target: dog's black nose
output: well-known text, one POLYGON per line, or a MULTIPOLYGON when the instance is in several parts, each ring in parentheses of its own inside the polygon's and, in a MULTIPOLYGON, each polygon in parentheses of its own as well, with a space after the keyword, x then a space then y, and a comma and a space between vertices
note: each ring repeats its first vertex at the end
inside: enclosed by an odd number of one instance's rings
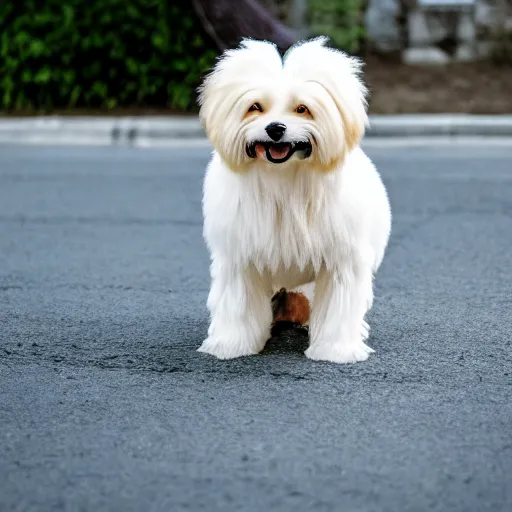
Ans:
POLYGON ((270 138, 274 141, 279 141, 282 137, 286 129, 286 127, 284 124, 276 122, 272 122, 265 127, 265 129, 270 138))

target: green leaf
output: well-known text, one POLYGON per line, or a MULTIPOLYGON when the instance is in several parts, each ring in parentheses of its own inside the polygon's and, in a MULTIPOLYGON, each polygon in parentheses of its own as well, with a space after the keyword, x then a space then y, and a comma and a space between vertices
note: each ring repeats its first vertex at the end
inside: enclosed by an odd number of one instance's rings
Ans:
POLYGON ((173 61, 173 66, 175 70, 180 71, 187 71, 188 67, 188 63, 186 61, 177 59, 173 61))
POLYGON ((45 49, 45 45, 43 41, 35 39, 37 40, 31 40, 29 47, 29 51, 32 56, 35 57, 41 56, 44 53, 45 49))
POLYGON ((106 84, 102 82, 96 81, 93 85, 91 91, 100 97, 105 97, 107 94, 107 88, 106 84))
POLYGON ((126 67, 129 73, 134 74, 136 74, 138 70, 138 66, 136 61, 133 58, 129 57, 126 60, 126 67))
POLYGON ((17 33, 14 37, 14 41, 17 45, 21 46, 25 44, 32 39, 29 33, 24 31, 22 31, 17 33))
POLYGON ((154 47, 160 49, 164 48, 166 45, 166 39, 161 35, 163 34, 155 33, 152 36, 152 42, 154 47))
POLYGON ((35 83, 42 84, 49 82, 51 78, 51 72, 50 67, 46 66, 41 69, 35 74, 34 79, 35 83))
POLYGON ((11 107, 12 95, 10 90, 4 90, 2 101, 3 108, 9 108, 11 107))
POLYGON ((70 84, 74 82, 76 78, 76 72, 72 69, 67 69, 69 70, 65 70, 62 75, 64 81, 68 84, 70 84))
POLYGON ((75 106, 80 96, 81 92, 81 87, 77 84, 73 89, 70 96, 68 104, 70 106, 75 106))
POLYGON ((67 3, 63 3, 62 7, 63 11, 63 24, 67 26, 68 26, 73 22, 74 14, 74 10, 72 6, 67 3))

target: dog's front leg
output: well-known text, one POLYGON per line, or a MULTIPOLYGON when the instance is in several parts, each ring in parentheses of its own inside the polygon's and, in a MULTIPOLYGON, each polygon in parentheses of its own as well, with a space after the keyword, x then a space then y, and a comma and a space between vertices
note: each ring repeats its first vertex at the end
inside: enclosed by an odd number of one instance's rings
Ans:
POLYGON ((211 321, 208 332, 208 337, 199 348, 200 352, 208 353, 222 359, 228 359, 260 353, 270 336, 270 328, 272 317, 270 298, 272 290, 269 281, 253 268, 234 268, 229 265, 218 264, 214 261, 211 272, 212 276, 212 283, 208 301, 208 307, 211 317, 211 321))
POLYGON ((353 262, 331 272, 324 267, 320 272, 317 280, 310 327, 310 346, 305 353, 307 357, 316 360, 322 360, 339 363, 351 363, 366 360, 373 350, 364 343, 367 333, 368 326, 364 321, 364 317, 372 300, 373 295, 371 267, 360 262, 353 262))

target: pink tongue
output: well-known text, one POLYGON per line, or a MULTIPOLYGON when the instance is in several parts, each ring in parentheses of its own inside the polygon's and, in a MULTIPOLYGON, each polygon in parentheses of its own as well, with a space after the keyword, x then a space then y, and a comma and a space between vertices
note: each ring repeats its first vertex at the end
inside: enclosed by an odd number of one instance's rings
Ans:
POLYGON ((266 151, 264 146, 260 144, 257 144, 256 147, 256 153, 258 158, 266 158, 266 151))
POLYGON ((271 146, 270 145, 269 152, 273 159, 280 159, 285 158, 288 154, 291 148, 287 145, 284 146, 281 147, 271 146))

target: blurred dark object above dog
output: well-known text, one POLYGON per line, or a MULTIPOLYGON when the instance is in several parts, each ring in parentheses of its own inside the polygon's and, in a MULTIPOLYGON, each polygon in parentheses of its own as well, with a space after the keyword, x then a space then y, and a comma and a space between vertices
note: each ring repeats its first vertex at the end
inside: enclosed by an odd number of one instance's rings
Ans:
POLYGON ((237 0, 236 4, 230 0, 193 0, 193 6, 205 30, 215 42, 219 49, 223 50, 236 46, 243 37, 274 42, 282 52, 286 50, 297 41, 292 32, 272 15, 268 10, 255 0, 237 0))

